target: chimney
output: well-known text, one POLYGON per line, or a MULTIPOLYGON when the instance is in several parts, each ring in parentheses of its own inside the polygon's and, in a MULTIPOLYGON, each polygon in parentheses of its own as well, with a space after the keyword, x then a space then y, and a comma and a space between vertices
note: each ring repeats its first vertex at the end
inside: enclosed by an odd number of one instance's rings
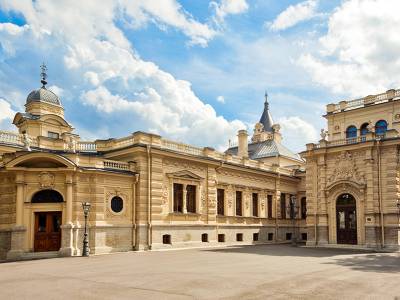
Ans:
POLYGON ((239 130, 238 133, 238 156, 244 158, 244 157, 247 158, 248 156, 248 135, 247 130, 239 130))

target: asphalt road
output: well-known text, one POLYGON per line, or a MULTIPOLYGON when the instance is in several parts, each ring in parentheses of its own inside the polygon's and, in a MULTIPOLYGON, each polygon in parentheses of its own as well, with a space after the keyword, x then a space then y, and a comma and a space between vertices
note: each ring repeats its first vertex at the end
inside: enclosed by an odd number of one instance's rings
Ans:
POLYGON ((251 246, 168 251, 119 253, 85 258, 77 257, 6 263, 0 264, 0 299, 163 299, 356 299, 400 299, 400 253, 369 253, 346 250, 331 249, 297 248, 285 245, 266 245, 264 246, 251 246))

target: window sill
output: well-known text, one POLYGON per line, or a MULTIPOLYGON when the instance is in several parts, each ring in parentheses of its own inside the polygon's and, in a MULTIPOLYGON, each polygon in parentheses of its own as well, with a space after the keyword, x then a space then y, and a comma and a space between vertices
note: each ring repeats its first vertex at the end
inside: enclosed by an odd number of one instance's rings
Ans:
POLYGON ((199 213, 195 213, 187 212, 189 213, 175 212, 170 212, 169 215, 174 216, 201 216, 201 214, 199 213))

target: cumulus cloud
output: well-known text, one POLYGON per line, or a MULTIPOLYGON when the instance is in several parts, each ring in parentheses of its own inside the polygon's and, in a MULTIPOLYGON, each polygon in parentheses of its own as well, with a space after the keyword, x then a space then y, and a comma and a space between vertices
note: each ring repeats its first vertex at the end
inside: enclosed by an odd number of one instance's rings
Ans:
POLYGON ((294 146, 293 150, 301 151, 304 150, 304 146, 299 146, 306 144, 304 143, 316 142, 318 137, 318 133, 314 126, 308 122, 297 116, 287 117, 281 118, 277 121, 281 126, 282 130, 282 134, 286 143, 289 142, 291 143, 289 144, 294 146))
POLYGON ((206 24, 203 24, 197 21, 188 13, 181 6, 176 0, 165 0, 161 1, 157 0, 137 0, 133 1, 129 0, 122 0, 123 4, 121 8, 125 14, 130 25, 136 28, 141 27, 150 22, 154 23, 162 29, 165 25, 174 27, 182 31, 186 35, 191 38, 191 44, 198 44, 206 47, 208 41, 216 35, 216 31, 206 24))
POLYGON ((400 6, 400 2, 396 0, 350 0, 343 3, 329 18, 327 34, 320 38, 320 53, 306 53, 300 57, 299 64, 309 71, 314 81, 328 88, 337 93, 345 93, 354 96, 362 96, 383 91, 400 86, 400 58, 398 54, 400 50, 400 41, 398 37, 398 28, 400 28, 400 19, 398 13, 400 6))
POLYGON ((239 14, 243 13, 247 11, 249 6, 246 0, 222 0, 218 3, 214 1, 210 2, 210 6, 214 8, 215 10, 215 15, 214 20, 218 25, 222 25, 224 22, 226 16, 234 14, 239 14))
POLYGON ((0 122, 1 122, 8 119, 8 120, 13 118, 16 112, 12 110, 10 103, 5 100, 6 99, 0 98, 0 122))
MULTIPOLYGON (((176 28, 189 36, 192 43, 205 44, 212 36, 208 30, 186 13, 176 1, 167 1, 158 7, 159 1, 83 1, 76 5, 71 5, 69 1, 53 1, 41 0, 33 2, 25 1, 23 6, 20 2, 8 1, 0 2, 1 8, 23 14, 27 24, 19 27, 23 32, 13 36, 10 31, 18 32, 14 26, 5 33, 0 35, 0 45, 9 44, 15 55, 37 57, 46 53, 56 63, 64 64, 61 69, 68 81, 63 83, 62 90, 72 94, 74 101, 74 108, 85 105, 85 114, 96 114, 88 125, 95 129, 97 125, 103 126, 102 131, 127 134, 135 130, 150 130, 171 138, 195 144, 223 147, 228 139, 234 137, 238 129, 245 127, 241 121, 229 121, 218 115, 211 106, 202 102, 194 93, 189 82, 175 79, 172 75, 162 70, 154 63, 141 59, 123 32, 115 23, 115 18, 123 12, 125 19, 131 18, 142 25, 146 22, 155 22, 176 28)), ((3 87, 0 83, 0 93, 3 87)), ((82 128, 87 131, 91 128, 82 128)))
POLYGON ((287 29, 294 26, 300 22, 308 20, 316 16, 317 14, 316 10, 317 6, 317 0, 309 0, 302 2, 295 5, 291 5, 278 15, 272 23, 267 24, 271 31, 279 31, 287 29))

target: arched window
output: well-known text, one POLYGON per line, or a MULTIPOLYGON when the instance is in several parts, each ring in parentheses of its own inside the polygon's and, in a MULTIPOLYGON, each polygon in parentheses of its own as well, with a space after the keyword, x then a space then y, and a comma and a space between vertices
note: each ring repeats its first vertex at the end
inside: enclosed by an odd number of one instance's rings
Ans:
POLYGON ((34 194, 32 198, 31 203, 56 203, 63 202, 63 198, 61 194, 58 192, 54 190, 41 190, 34 194))
POLYGON ((353 138, 357 137, 357 128, 353 125, 352 125, 348 127, 346 131, 346 138, 353 138))
POLYGON ((360 134, 361 136, 365 136, 368 132, 368 125, 369 125, 368 123, 364 123, 360 128, 360 134))
POLYGON ((387 122, 384 120, 378 120, 380 121, 376 122, 375 127, 375 132, 378 136, 379 135, 385 134, 385 133, 387 130, 387 122))

